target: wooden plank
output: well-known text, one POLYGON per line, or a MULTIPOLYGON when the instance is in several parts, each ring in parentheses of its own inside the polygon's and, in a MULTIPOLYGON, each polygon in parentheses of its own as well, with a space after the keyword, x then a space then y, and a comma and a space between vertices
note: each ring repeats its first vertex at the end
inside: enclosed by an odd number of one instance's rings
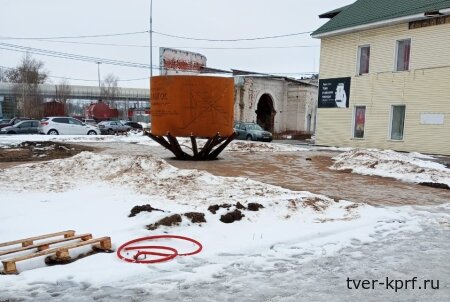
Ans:
POLYGON ((33 244, 33 241, 45 239, 53 237, 60 236, 64 235, 65 238, 74 236, 75 232, 74 230, 66 230, 68 231, 64 231, 55 233, 47 234, 39 236, 22 239, 18 240, 1 243, 0 242, 0 247, 3 247, 16 244, 20 244, 24 247, 28 245, 33 244))
POLYGON ((63 246, 59 247, 36 252, 32 254, 13 258, 7 259, 2 261, 4 269, 4 274, 13 274, 17 273, 16 266, 16 262, 17 262, 55 253, 57 258, 65 260, 70 259, 69 255, 68 250, 79 247, 92 244, 99 243, 99 248, 105 250, 110 249, 111 245, 111 241, 110 237, 100 237, 102 238, 92 239, 88 240, 63 246))
POLYGON ((75 236, 58 239, 37 244, 29 245, 21 247, 5 250, 0 251, 0 256, 28 250, 31 249, 37 248, 38 251, 43 251, 41 250, 49 249, 49 246, 53 244, 60 243, 77 239, 82 239, 83 241, 87 240, 92 239, 92 235, 88 233, 87 234, 83 234, 75 236))

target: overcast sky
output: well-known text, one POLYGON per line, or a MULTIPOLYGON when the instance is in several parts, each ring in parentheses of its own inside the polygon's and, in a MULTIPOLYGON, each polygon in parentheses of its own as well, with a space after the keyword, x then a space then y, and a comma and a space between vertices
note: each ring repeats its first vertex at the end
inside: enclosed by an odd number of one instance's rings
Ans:
MULTIPOLYGON (((38 0, 0 0, 0 43, 4 43, 23 46, 92 57, 149 64, 149 35, 144 33, 122 36, 69 39, 60 39, 49 41, 6 39, 4 37, 31 37, 36 38, 96 35, 147 31, 149 27, 149 14, 150 0, 38 0), (142 47, 78 44, 66 42, 99 43, 143 46, 142 47)), ((353 0, 172 0, 153 0, 153 31, 181 36, 214 39, 232 39, 262 37, 312 31, 322 25, 327 19, 318 19, 319 14, 353 2, 353 0)), ((320 48, 320 41, 312 38, 307 34, 284 38, 253 41, 227 42, 217 42, 197 41, 172 38, 154 34, 153 45, 157 47, 173 47, 198 52, 207 56, 209 67, 225 69, 239 69, 260 72, 289 74, 294 77, 299 77, 304 73, 318 71, 320 48), (243 49, 205 49, 203 48, 286 47, 296 46, 291 48, 243 49)), ((51 76, 90 80, 86 81, 69 80, 69 84, 84 85, 97 85, 97 64, 93 62, 84 62, 37 55, 32 57, 43 61, 51 76)), ((100 64, 101 79, 108 73, 113 73, 122 80, 146 78, 149 74, 149 69, 124 67, 100 64)), ((0 66, 13 67, 17 65, 24 53, 0 49, 0 66)), ((119 86, 149 88, 148 79, 120 82, 119 86)), ((159 49, 154 47, 153 56, 153 65, 159 65, 159 49)), ((60 83, 60 78, 49 78, 52 83, 60 83)), ((12 48, 11 45, 0 44, 0 48, 12 48)), ((159 73, 155 70, 154 75, 159 73)))

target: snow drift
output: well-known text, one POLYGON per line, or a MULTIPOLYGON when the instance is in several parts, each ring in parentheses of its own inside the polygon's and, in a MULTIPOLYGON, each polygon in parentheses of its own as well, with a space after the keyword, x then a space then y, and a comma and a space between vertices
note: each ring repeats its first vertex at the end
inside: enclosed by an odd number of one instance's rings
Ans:
POLYGON ((450 186, 450 169, 441 164, 431 161, 432 157, 417 153, 401 153, 389 150, 384 150, 356 149, 341 154, 333 158, 335 162, 330 169, 339 170, 350 170, 354 173, 366 175, 374 175, 384 177, 390 177, 407 182, 420 183, 428 182, 445 184, 450 186))

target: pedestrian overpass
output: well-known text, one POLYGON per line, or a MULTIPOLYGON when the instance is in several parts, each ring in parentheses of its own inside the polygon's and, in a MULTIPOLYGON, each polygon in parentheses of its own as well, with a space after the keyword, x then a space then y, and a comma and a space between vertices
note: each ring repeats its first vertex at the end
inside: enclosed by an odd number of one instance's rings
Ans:
MULTIPOLYGON (((98 100, 106 97, 98 86, 87 86, 67 85, 68 89, 67 93, 64 93, 64 98, 70 99, 89 100, 98 100)), ((140 101, 148 102, 150 97, 149 89, 117 87, 117 92, 113 99, 108 98, 108 101, 129 101, 133 102, 140 101)), ((45 84, 38 84, 38 91, 39 95, 45 98, 54 98, 61 97, 61 93, 58 93, 59 85, 45 84)), ((5 83, 0 83, 0 97, 21 97, 21 89, 14 89, 14 86, 21 84, 5 83)))

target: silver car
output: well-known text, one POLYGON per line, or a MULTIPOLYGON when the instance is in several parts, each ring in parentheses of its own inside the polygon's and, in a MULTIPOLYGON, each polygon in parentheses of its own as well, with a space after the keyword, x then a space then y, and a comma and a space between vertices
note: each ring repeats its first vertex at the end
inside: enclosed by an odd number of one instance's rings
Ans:
POLYGON ((100 135, 100 130, 96 126, 88 125, 74 118, 68 117, 45 117, 39 122, 38 132, 42 134, 55 135, 100 135))
POLYGON ((118 121, 103 121, 98 124, 98 126, 102 134, 112 134, 122 132, 126 132, 132 129, 132 127, 125 125, 118 121))

